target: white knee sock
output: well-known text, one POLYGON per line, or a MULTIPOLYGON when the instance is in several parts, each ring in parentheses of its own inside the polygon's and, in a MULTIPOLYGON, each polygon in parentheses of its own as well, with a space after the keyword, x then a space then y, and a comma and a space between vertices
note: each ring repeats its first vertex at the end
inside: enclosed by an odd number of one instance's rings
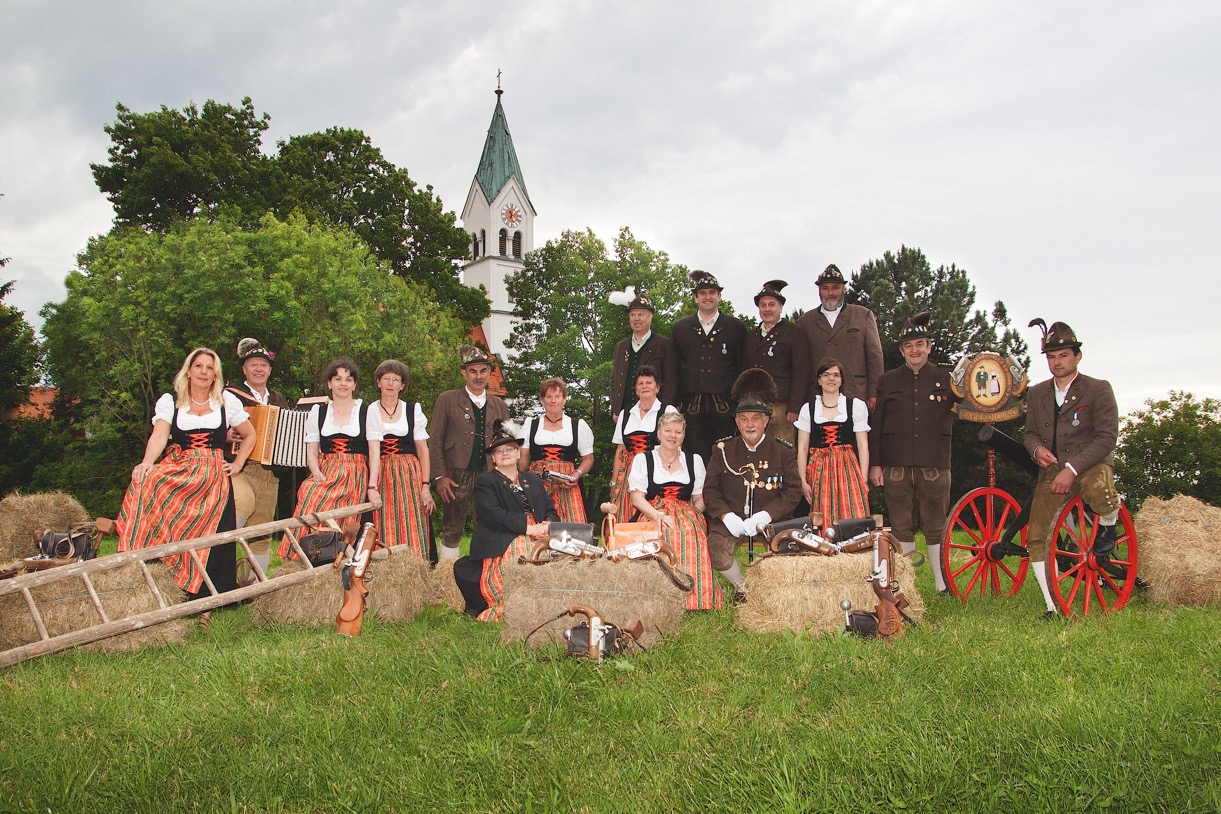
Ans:
POLYGON ((459 556, 459 547, 452 547, 441 544, 439 547, 439 559, 457 559, 459 556))
POLYGON ((239 529, 245 527, 248 518, 239 517, 236 518, 235 529, 239 529))
POLYGON ((260 554, 255 552, 254 559, 258 564, 262 570, 265 577, 269 567, 270 553, 260 554))
POLYGON ((1041 561, 1040 562, 1030 561, 1029 565, 1029 569, 1033 571, 1041 591, 1048 611, 1057 611, 1057 607, 1053 600, 1049 589, 1046 572, 1045 562, 1041 561))
POLYGON ((901 551, 904 556, 910 556, 915 550, 915 542, 900 542, 901 551))
POLYGON ((1100 525, 1107 526, 1115 526, 1118 518, 1118 508, 1116 510, 1106 515, 1100 516, 1099 521, 1100 525))
POLYGON ((941 544, 936 545, 927 545, 927 554, 933 574, 936 589, 938 592, 947 590, 947 585, 942 571, 941 552, 941 544))
POLYGON ((735 560, 730 568, 718 572, 723 576, 738 590, 742 590, 744 586, 744 576, 739 563, 735 560))

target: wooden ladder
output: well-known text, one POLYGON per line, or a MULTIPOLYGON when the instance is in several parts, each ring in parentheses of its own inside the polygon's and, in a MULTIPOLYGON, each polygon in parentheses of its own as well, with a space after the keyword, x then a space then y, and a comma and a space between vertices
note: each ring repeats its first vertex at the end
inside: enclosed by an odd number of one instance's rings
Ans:
POLYGON ((0 668, 120 634, 149 627, 282 589, 312 579, 314 569, 298 543, 295 531, 302 528, 323 526, 342 531, 337 521, 373 510, 373 504, 367 503, 275 521, 255 526, 147 548, 123 552, 18 576, 0 582, 0 597, 18 593, 23 597, 40 640, 0 652, 0 668), (101 621, 91 626, 55 636, 49 635, 31 589, 75 578, 83 581, 90 602, 101 621), (134 563, 138 563, 148 588, 157 604, 158 608, 112 620, 106 612, 90 576, 134 563), (158 588, 148 567, 148 562, 186 551, 200 571, 210 595, 193 601, 170 605, 158 588), (221 594, 217 592, 197 551, 235 541, 244 551, 254 579, 252 584, 221 594), (304 571, 269 578, 252 555, 247 538, 255 539, 279 532, 287 533, 291 548, 307 567, 304 571))

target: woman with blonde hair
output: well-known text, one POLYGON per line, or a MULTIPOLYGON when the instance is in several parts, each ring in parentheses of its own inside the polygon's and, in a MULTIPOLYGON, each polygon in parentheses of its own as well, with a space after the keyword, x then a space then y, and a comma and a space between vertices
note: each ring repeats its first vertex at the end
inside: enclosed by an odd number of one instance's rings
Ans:
POLYGON ((368 425, 382 432, 379 447, 381 508, 374 513, 379 542, 383 546, 407 545, 421 559, 430 559, 429 518, 435 507, 430 487, 430 462, 428 445, 427 420, 419 402, 404 401, 401 397, 409 387, 409 371, 406 365, 396 359, 387 359, 375 369, 374 382, 381 396, 369 408, 368 425))
MULTIPOLYGON (((255 432, 242 405, 234 395, 224 392, 221 359, 212 349, 200 347, 189 352, 174 380, 174 394, 164 393, 155 404, 152 430, 141 463, 135 467, 116 524, 120 551, 145 548, 234 529, 236 525, 230 476, 241 471, 254 445, 255 432), (235 427, 242 440, 233 463, 224 461, 227 429, 235 427)), ((176 580, 192 599, 211 594, 203 583, 205 572, 219 594, 237 588, 235 543, 197 550, 205 569, 201 571, 187 553, 166 558, 176 580)))
POLYGON ((563 522, 587 523, 587 514, 580 487, 580 480, 593 466, 593 431, 583 419, 573 419, 563 411, 569 394, 563 378, 553 377, 542 381, 539 390, 539 398, 544 410, 544 414, 531 419, 522 428, 521 467, 544 477, 545 488, 563 522), (572 480, 545 478, 547 472, 556 473, 572 480))
POLYGON ((695 584, 687 599, 687 610, 705 610, 723 607, 723 594, 715 578, 708 546, 707 525, 703 512, 704 462, 699 455, 681 450, 686 428, 686 419, 681 413, 668 413, 658 416, 656 432, 658 443, 654 449, 634 457, 628 479, 632 505, 640 518, 658 522, 662 532, 662 539, 676 554, 678 567, 693 577, 695 584))

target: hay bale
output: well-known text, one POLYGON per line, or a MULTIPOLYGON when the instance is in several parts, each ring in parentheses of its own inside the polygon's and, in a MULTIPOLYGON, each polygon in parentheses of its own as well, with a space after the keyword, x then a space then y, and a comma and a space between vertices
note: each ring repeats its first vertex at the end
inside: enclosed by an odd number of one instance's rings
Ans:
POLYGON ((1221 606, 1221 509, 1184 495, 1177 495, 1170 499, 1148 498, 1134 519, 1137 537, 1138 574, 1149 584, 1148 596, 1151 600, 1171 605, 1221 606))
MULTIPOLYGON (((502 643, 521 641, 547 619, 574 604, 584 604, 598 611, 606 622, 625 624, 629 618, 639 618, 644 624, 643 645, 650 647, 677 626, 683 616, 687 594, 676 587, 653 561, 561 560, 542 566, 507 563, 503 572, 506 600, 504 612, 505 626, 501 634, 502 643)), ((562 631, 582 621, 583 617, 566 617, 549 624, 531 637, 529 643, 534 648, 551 641, 562 641, 562 631)))
MULTIPOLYGON (((340 572, 328 566, 314 568, 313 576, 301 583, 260 595, 251 601, 252 621, 256 626, 265 626, 271 623, 296 624, 317 627, 333 627, 342 602, 342 586, 340 572)), ((299 561, 285 561, 271 576, 280 576, 306 570, 307 566, 299 561)))
POLYGON ((434 589, 430 564, 413 553, 409 547, 397 546, 385 550, 391 554, 386 560, 374 560, 369 572, 372 578, 368 585, 370 593, 368 598, 369 608, 384 622, 405 622, 415 618, 432 597, 434 589))
MULTIPOLYGON (((778 632, 786 630, 808 630, 812 632, 834 632, 844 629, 844 614, 839 602, 849 599, 855 609, 872 611, 877 602, 872 586, 864 580, 872 572, 872 553, 866 552, 831 556, 775 556, 758 560, 747 572, 746 587, 748 602, 736 610, 736 623, 738 627, 755 632, 778 632)), ((915 586, 915 572, 908 557, 892 557, 896 579, 911 606, 904 611, 918 622, 924 617, 925 605, 915 586)))
POLYGON ((431 575, 431 589, 427 604, 447 607, 462 614, 465 610, 465 601, 455 581, 453 570, 456 559, 441 559, 433 568, 431 575))
MULTIPOLYGON (((30 589, 50 636, 56 636, 100 624, 101 620, 91 602, 82 579, 74 578, 30 589)), ((112 621, 159 608, 137 563, 130 564, 90 576, 104 609, 112 621)), ((182 618, 83 645, 88 649, 111 653, 132 652, 146 648, 183 643, 194 626, 192 621, 182 618)), ((25 602, 19 594, 0 597, 0 651, 39 641, 39 637, 25 602)), ((184 601, 183 593, 174 580, 168 568, 159 562, 152 562, 147 564, 157 586, 168 605, 177 605, 184 601)))
POLYGON ((23 495, 14 493, 0 501, 0 564, 6 564, 14 560, 34 556, 39 552, 34 547, 35 533, 47 529, 64 532, 72 526, 89 520, 84 508, 66 491, 23 495))

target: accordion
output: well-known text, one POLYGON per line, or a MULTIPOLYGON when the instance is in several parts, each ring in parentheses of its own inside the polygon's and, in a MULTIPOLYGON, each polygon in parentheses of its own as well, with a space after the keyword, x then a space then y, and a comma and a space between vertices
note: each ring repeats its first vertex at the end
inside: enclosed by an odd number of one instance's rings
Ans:
POLYGON ((269 406, 247 406, 246 410, 256 433, 256 442, 254 450, 247 460, 265 465, 303 468, 307 466, 305 434, 306 421, 309 415, 307 411, 269 406))

